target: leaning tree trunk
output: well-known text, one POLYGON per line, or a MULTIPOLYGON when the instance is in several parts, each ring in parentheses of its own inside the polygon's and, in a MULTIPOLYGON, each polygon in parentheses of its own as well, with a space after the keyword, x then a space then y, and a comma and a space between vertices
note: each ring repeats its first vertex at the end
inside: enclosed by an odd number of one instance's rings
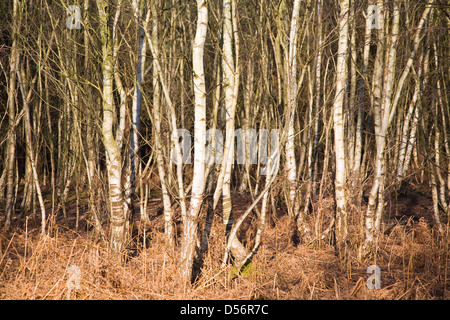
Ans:
POLYGON ((108 7, 108 1, 104 0, 97 0, 97 4, 99 12, 102 49, 102 69, 103 87, 102 92, 103 100, 102 107, 103 111, 102 128, 103 141, 106 152, 106 158, 108 177, 109 182, 110 218, 111 229, 110 234, 110 248, 113 255, 119 254, 123 251, 126 240, 127 231, 126 228, 126 218, 124 214, 123 200, 121 184, 121 169, 122 163, 120 150, 114 137, 113 132, 114 113, 113 87, 114 69, 112 37, 109 31, 108 20, 109 20, 108 7))

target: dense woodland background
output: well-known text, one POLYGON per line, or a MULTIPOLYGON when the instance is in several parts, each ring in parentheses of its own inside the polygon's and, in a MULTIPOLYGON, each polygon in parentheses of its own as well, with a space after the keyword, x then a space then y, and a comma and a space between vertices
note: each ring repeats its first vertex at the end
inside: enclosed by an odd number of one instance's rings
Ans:
POLYGON ((5 0, 0 2, 0 266, 0 298, 157 299, 185 298, 292 299, 386 298, 391 299, 449 299, 449 233, 450 169, 449 46, 450 6, 443 0, 225 0, 221 1, 127 0, 5 0), (383 288, 371 291, 365 284, 368 265, 381 267, 383 288), (81 269, 81 285, 72 291, 65 285, 72 263, 81 269), (190 164, 182 148, 181 138, 190 139, 190 164), (241 138, 234 139, 236 132, 248 132, 241 138))

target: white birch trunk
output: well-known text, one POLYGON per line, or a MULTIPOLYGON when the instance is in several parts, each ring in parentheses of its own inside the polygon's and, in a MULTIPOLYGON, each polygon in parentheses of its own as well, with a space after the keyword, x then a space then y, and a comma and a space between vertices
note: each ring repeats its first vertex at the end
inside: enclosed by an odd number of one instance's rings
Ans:
POLYGON ((234 119, 233 106, 235 98, 235 66, 233 54, 233 30, 231 18, 231 0, 223 0, 223 48, 222 50, 223 54, 222 63, 224 92, 225 96, 224 101, 226 113, 226 140, 227 142, 231 141, 228 148, 225 151, 226 163, 223 184, 223 190, 222 194, 223 198, 223 222, 227 230, 232 222, 232 208, 230 182, 231 182, 231 173, 234 162, 234 119))
POLYGON ((320 117, 321 97, 322 88, 321 85, 322 70, 323 40, 323 30, 321 22, 322 16, 322 5, 321 0, 317 0, 317 14, 319 27, 318 28, 318 37, 317 48, 318 52, 317 54, 315 82, 315 108, 314 125, 313 148, 313 165, 311 169, 311 175, 310 179, 313 186, 313 190, 316 190, 315 184, 317 179, 316 177, 318 173, 317 172, 318 164, 317 153, 317 147, 319 143, 320 137, 320 117))
POLYGON ((235 118, 235 112, 237 100, 238 85, 237 81, 238 73, 238 52, 236 49, 236 57, 233 56, 233 39, 236 45, 239 41, 234 35, 236 31, 233 21, 235 13, 233 6, 235 5, 234 0, 223 0, 223 54, 222 65, 225 99, 226 119, 226 144, 224 152, 224 160, 223 164, 224 172, 222 195, 223 207, 223 222, 227 239, 231 246, 231 252, 235 259, 237 264, 244 260, 248 253, 248 251, 239 240, 236 235, 228 235, 233 224, 231 192, 231 174, 234 163, 234 142, 235 132, 234 128, 235 118))
POLYGON ((348 44, 349 6, 349 0, 340 0, 339 41, 338 50, 336 84, 336 94, 333 108, 334 130, 335 155, 336 163, 335 187, 336 207, 336 239, 338 246, 342 245, 346 239, 347 235, 347 214, 346 191, 346 166, 344 134, 344 127, 343 110, 345 94, 345 85, 348 73, 347 59, 348 55, 348 44))
POLYGON ((288 128, 288 135, 285 148, 286 154, 286 172, 289 185, 289 209, 291 216, 296 216, 298 212, 298 207, 296 198, 297 180, 297 171, 295 153, 295 127, 294 125, 295 113, 297 106, 297 59, 298 25, 300 6, 300 0, 295 0, 294 2, 291 22, 289 40, 288 65, 286 70, 287 92, 287 106, 288 128))
POLYGON ((391 111, 391 100, 393 89, 396 66, 397 49, 399 30, 400 13, 399 4, 395 2, 394 6, 393 19, 391 33, 390 47, 384 71, 383 90, 380 114, 381 121, 381 130, 378 135, 376 167, 378 168, 376 178, 379 178, 378 203, 376 207, 374 230, 380 230, 381 221, 384 210, 384 195, 386 166, 385 157, 386 135, 387 135, 390 122, 387 118, 391 111))
POLYGON ((109 15, 107 11, 109 7, 107 0, 97 0, 100 20, 100 29, 102 48, 102 74, 103 86, 102 90, 103 102, 102 136, 106 152, 106 159, 108 175, 109 187, 110 209, 111 213, 110 220, 111 227, 110 236, 110 250, 113 255, 119 254, 123 251, 126 240, 127 231, 126 228, 126 218, 124 214, 121 180, 121 169, 122 165, 121 154, 113 134, 114 110, 113 88, 114 68, 112 39, 108 25, 109 15))
POLYGON ((207 34, 208 14, 208 8, 205 0, 197 0, 198 19, 196 32, 193 47, 193 67, 195 106, 194 139, 194 170, 190 209, 187 213, 184 230, 181 252, 181 264, 180 269, 182 273, 182 279, 183 283, 190 283, 192 275, 192 270, 194 257, 194 253, 197 241, 197 219, 203 200, 203 195, 205 183, 205 155, 206 133, 206 90, 203 58, 204 56, 204 46, 207 34))

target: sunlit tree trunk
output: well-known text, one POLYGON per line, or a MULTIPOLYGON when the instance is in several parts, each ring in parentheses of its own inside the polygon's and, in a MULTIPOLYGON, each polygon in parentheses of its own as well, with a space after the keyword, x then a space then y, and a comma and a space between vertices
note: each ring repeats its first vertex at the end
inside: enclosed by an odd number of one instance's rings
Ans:
POLYGON ((99 15, 100 30, 102 49, 102 82, 103 80, 102 95, 103 99, 102 104, 103 115, 102 122, 102 135, 106 153, 106 158, 109 188, 110 214, 110 244, 111 254, 116 255, 122 253, 126 240, 127 233, 126 226, 126 218, 124 213, 121 178, 122 162, 121 153, 113 134, 114 110, 115 106, 113 96, 114 63, 113 58, 113 48, 112 37, 109 28, 109 4, 107 0, 97 0, 97 4, 99 15))
POLYGON ((224 176, 222 198, 223 196, 223 220, 226 230, 232 223, 232 212, 231 189, 231 174, 234 163, 234 132, 234 115, 233 105, 236 98, 234 93, 235 91, 235 64, 233 54, 233 30, 231 18, 231 0, 223 0, 223 51, 222 65, 223 75, 223 82, 225 98, 224 100, 226 113, 226 143, 233 141, 225 146, 229 147, 225 151, 226 163, 224 176))
POLYGON ((374 116, 374 120, 376 148, 375 169, 375 176, 369 196, 365 220, 365 226, 366 238, 365 246, 366 254, 372 244, 373 244, 375 231, 374 226, 374 214, 376 207, 376 202, 378 194, 378 189, 380 184, 381 164, 380 157, 384 157, 384 154, 380 155, 381 150, 379 146, 381 146, 380 134, 381 130, 381 117, 380 113, 381 105, 382 77, 384 58, 383 50, 384 44, 384 10, 383 1, 378 0, 377 4, 380 11, 378 19, 379 29, 377 32, 377 49, 373 74, 372 92, 371 99, 372 103, 371 103, 374 116))
POLYGON ((313 194, 316 189, 315 184, 317 180, 318 170, 318 158, 317 160, 318 152, 317 148, 318 148, 320 137, 320 109, 322 105, 321 100, 321 94, 322 90, 321 83, 322 76, 323 44, 323 28, 321 23, 322 15, 322 5, 323 5, 321 0, 317 0, 317 22, 319 25, 317 30, 318 34, 317 47, 317 58, 315 68, 315 103, 314 101, 315 108, 314 119, 313 142, 312 146, 313 158, 313 163, 311 167, 310 181, 313 185, 313 194))
POLYGON ((295 153, 295 122, 294 122, 297 105, 297 59, 298 25, 300 6, 300 0, 294 0, 291 22, 289 38, 288 65, 286 71, 287 97, 287 107, 288 135, 285 148, 286 150, 286 172, 289 183, 289 206, 294 216, 298 214, 298 199, 296 199, 297 187, 297 169, 295 153))
POLYGON ((233 22, 233 13, 234 0, 223 0, 223 54, 222 65, 224 84, 226 119, 226 145, 224 153, 224 160, 225 168, 223 186, 223 221, 227 238, 231 245, 231 252, 238 263, 244 259, 248 252, 239 240, 236 235, 230 236, 229 232, 233 223, 231 191, 231 176, 234 163, 234 153, 235 155, 234 145, 235 129, 234 131, 235 114, 237 99, 237 89, 238 84, 237 79, 238 67, 238 52, 235 53, 236 57, 233 56, 233 41, 236 45, 239 40, 234 36, 237 34, 233 22))
POLYGON ((187 213, 185 221, 181 252, 181 264, 180 268, 183 283, 189 283, 192 279, 192 270, 195 250, 197 242, 197 231, 198 223, 197 219, 203 200, 203 195, 205 183, 205 163, 206 125, 206 92, 204 68, 204 46, 207 34, 208 18, 208 7, 205 0, 197 0, 197 7, 198 15, 196 32, 193 45, 193 72, 194 84, 195 106, 194 139, 194 163, 193 182, 190 207, 187 213))
POLYGON ((336 93, 333 108, 334 130, 335 158, 336 163, 335 186, 336 208, 336 229, 335 234, 338 247, 343 245, 346 239, 348 230, 347 204, 346 193, 346 163, 345 152, 343 111, 345 92, 345 85, 348 73, 347 59, 348 55, 348 50, 349 10, 349 0, 340 0, 340 6, 339 31, 339 42, 337 62, 336 81, 336 93))
MULTIPOLYGON (((399 100, 405 83, 417 54, 423 27, 432 7, 433 0, 425 8, 417 28, 413 42, 413 48, 400 77, 396 83, 396 89, 394 93, 394 87, 396 59, 400 15, 399 4, 395 2, 394 7, 392 27, 390 34, 389 49, 386 59, 385 69, 380 67, 384 64, 380 63, 384 52, 382 44, 378 43, 377 54, 377 58, 374 75, 375 81, 379 81, 375 86, 373 107, 375 127, 376 153, 375 160, 375 172, 374 181, 369 196, 368 205, 366 213, 366 235, 364 247, 365 253, 369 253, 372 249, 374 241, 375 233, 380 230, 381 221, 384 208, 384 193, 386 166, 385 159, 386 136, 391 123, 396 111, 399 100), (382 70, 384 70, 384 74, 383 85, 381 82, 382 70)), ((378 4, 382 7, 380 20, 383 21, 384 10, 382 2, 378 4)), ((380 22, 382 30, 384 29, 384 22, 380 22)), ((385 31, 381 31, 381 36, 384 32, 385 31)))

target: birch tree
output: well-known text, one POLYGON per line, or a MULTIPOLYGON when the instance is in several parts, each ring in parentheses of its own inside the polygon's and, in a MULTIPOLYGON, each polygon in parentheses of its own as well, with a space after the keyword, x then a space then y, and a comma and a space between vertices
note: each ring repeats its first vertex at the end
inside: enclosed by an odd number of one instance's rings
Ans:
POLYGON ((221 277, 231 262, 239 271, 254 258, 265 239, 266 224, 286 224, 292 233, 292 244, 317 248, 332 242, 339 261, 358 249, 362 260, 377 256, 377 245, 386 239, 381 234, 394 219, 392 208, 403 204, 401 197, 411 197, 410 189, 420 189, 420 204, 430 202, 430 227, 441 240, 448 228, 450 165, 448 74, 448 16, 442 1, 341 0, 337 1, 310 0, 196 1, 89 0, 66 1, 28 0, 0 1, 0 102, 0 181, 1 222, 7 237, 25 225, 26 246, 32 238, 26 236, 31 227, 39 226, 43 236, 59 231, 59 223, 65 228, 85 226, 90 236, 109 249, 113 257, 123 257, 131 247, 141 248, 139 238, 131 237, 132 225, 133 203, 140 202, 142 225, 156 233, 164 228, 165 250, 176 264, 178 284, 187 288, 197 279, 202 281, 202 264, 207 261, 210 237, 219 232, 222 243, 210 253, 212 267, 221 262, 221 277), (185 148, 180 139, 190 145, 193 132, 193 149, 185 148))
POLYGON ((339 30, 339 43, 337 56, 336 85, 336 93, 333 106, 334 138, 335 158, 336 164, 335 187, 336 209, 336 240, 338 247, 343 246, 347 236, 348 228, 346 189, 346 162, 345 153, 344 130, 343 111, 345 91, 345 85, 348 73, 347 59, 348 55, 349 15, 350 13, 349 0, 340 0, 339 30))
POLYGON ((121 178, 122 176, 122 156, 116 140, 113 133, 114 111, 115 105, 113 95, 114 65, 113 56, 113 37, 109 28, 110 10, 109 2, 106 0, 97 0, 97 4, 99 16, 99 27, 101 40, 102 66, 102 109, 103 113, 102 124, 102 137, 106 152, 106 158, 109 188, 110 214, 110 248, 113 255, 121 254, 125 246, 128 231, 127 228, 127 218, 124 213, 124 207, 121 178))
POLYGON ((239 53, 238 46, 239 40, 237 37, 237 25, 233 22, 236 21, 235 0, 223 0, 223 55, 222 59, 223 81, 223 90, 225 95, 226 127, 226 134, 223 165, 224 174, 222 198, 223 196, 223 221, 228 242, 231 244, 231 252, 235 259, 237 264, 241 263, 248 254, 248 250, 246 249, 235 235, 230 235, 229 233, 233 224, 231 190, 231 179, 232 169, 234 165, 234 158, 235 150, 234 146, 235 128, 234 130, 237 100, 237 96, 239 88, 239 53), (235 45, 235 55, 233 55, 233 42, 235 45))
POLYGON ((288 137, 286 143, 286 172, 289 183, 289 206, 292 211, 292 215, 296 216, 298 209, 298 200, 296 199, 297 187, 297 167, 295 153, 295 131, 294 122, 297 105, 297 57, 298 35, 298 24, 300 8, 300 0, 294 0, 289 37, 289 48, 287 60, 288 65, 286 69, 287 101, 288 137))
POLYGON ((192 188, 190 208, 185 219, 184 229, 181 252, 181 279, 185 284, 191 281, 194 256, 197 242, 197 219, 203 200, 203 195, 205 184, 205 163, 206 125, 206 92, 204 68, 204 46, 207 34, 208 14, 208 5, 205 0, 197 0, 197 27, 192 50, 193 64, 194 93, 195 97, 194 158, 193 187, 192 188))
POLYGON ((4 230, 8 232, 11 222, 11 218, 14 212, 15 203, 14 194, 14 188, 15 176, 14 174, 15 164, 16 126, 16 71, 19 53, 17 45, 18 30, 20 23, 19 0, 14 0, 13 4, 12 25, 12 43, 9 63, 10 69, 8 78, 9 82, 7 102, 8 124, 9 129, 8 134, 6 172, 6 193, 5 216, 4 230))

